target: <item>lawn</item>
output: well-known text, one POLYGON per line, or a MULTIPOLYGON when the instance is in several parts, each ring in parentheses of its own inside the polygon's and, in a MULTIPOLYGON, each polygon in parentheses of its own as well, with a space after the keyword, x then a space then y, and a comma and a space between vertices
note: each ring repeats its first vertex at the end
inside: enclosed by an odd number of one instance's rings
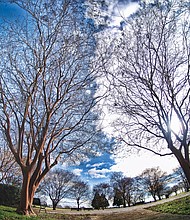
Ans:
POLYGON ((31 216, 29 217, 20 215, 15 212, 16 208, 9 207, 5 206, 0 206, 0 220, 84 220, 82 219, 86 220, 86 216, 74 215, 75 216, 70 215, 66 215, 62 213, 61 214, 61 210, 58 211, 58 213, 52 213, 52 209, 46 210, 49 212, 47 213, 46 213, 43 211, 39 213, 39 209, 38 208, 34 209, 37 214, 37 216, 31 216))
POLYGON ((151 209, 149 210, 165 213, 177 214, 184 215, 190 215, 190 196, 185 197, 180 199, 174 200, 176 201, 169 202, 162 204, 154 206, 148 209, 151 209))
POLYGON ((0 219, 3 220, 18 220, 16 219, 20 220, 24 220, 29 219, 33 220, 33 218, 29 218, 22 216, 19 215, 15 213, 15 208, 4 206, 0 206, 0 219))
POLYGON ((59 214, 47 214, 43 212, 44 213, 39 213, 37 217, 32 216, 30 217, 23 216, 16 213, 15 210, 17 209, 10 207, 4 206, 0 206, 0 219, 3 220, 51 220, 64 219, 62 220, 66 219, 63 215, 59 214))

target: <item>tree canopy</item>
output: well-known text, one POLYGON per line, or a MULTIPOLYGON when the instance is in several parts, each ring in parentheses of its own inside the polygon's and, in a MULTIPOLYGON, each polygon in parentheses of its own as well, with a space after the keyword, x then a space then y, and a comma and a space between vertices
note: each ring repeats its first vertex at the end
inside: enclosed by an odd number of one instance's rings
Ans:
POLYGON ((160 156, 169 155, 174 155, 180 164, 189 182, 190 182, 190 161, 189 157, 190 133, 189 125, 190 119, 189 111, 190 107, 189 96, 190 92, 189 63, 190 48, 189 10, 187 2, 174 0, 160 1, 154 1, 147 3, 142 1, 140 5, 140 9, 134 14, 124 20, 125 24, 122 31, 118 30, 105 31, 105 35, 103 40, 99 42, 99 49, 97 49, 97 57, 99 54, 104 65, 102 71, 107 81, 106 86, 109 90, 110 97, 107 102, 110 110, 116 116, 113 125, 119 141, 125 144, 126 147, 148 150, 160 156))
POLYGON ((9 148, 22 171, 23 180, 20 205, 17 211, 26 214, 33 213, 32 208, 32 202, 34 194, 40 183, 48 172, 52 168, 59 162, 82 159, 91 154, 96 153, 101 142, 96 140, 96 126, 97 114, 93 110, 99 99, 95 94, 97 88, 95 72, 99 69, 90 69, 94 48, 93 30, 90 23, 84 16, 85 12, 80 0, 32 1, 24 1, 14 0, 9 4, 15 4, 24 12, 19 22, 11 21, 1 23, 0 64, 0 126, 9 148))

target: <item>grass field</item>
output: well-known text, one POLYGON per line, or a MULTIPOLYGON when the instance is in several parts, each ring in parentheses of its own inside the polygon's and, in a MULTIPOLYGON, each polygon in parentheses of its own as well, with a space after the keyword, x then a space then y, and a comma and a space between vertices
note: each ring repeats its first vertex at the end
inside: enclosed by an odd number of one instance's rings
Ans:
MULTIPOLYGON (((81 213, 73 215, 70 215, 62 213, 60 209, 58 213, 53 213, 49 208, 48 213, 43 212, 37 214, 39 215, 35 217, 28 217, 19 215, 15 213, 15 208, 0 206, 0 220, 56 220, 110 220, 127 220, 125 219, 132 220, 189 220, 190 218, 190 196, 185 197, 171 202, 167 202, 163 204, 154 206, 150 208, 146 209, 144 209, 140 208, 135 211, 128 211, 123 213, 119 213, 118 208, 117 213, 108 214, 110 213, 102 214, 84 214, 82 215, 81 213)), ((35 212, 38 212, 37 208, 35 212)))
POLYGON ((30 217, 20 215, 15 212, 16 210, 16 208, 9 207, 5 206, 0 206, 0 220, 80 220, 84 219, 79 216, 75 216, 67 215, 61 213, 61 211, 60 209, 58 213, 52 213, 52 208, 47 210, 48 213, 46 213, 43 211, 39 213, 39 209, 38 208, 34 209, 37 214, 37 216, 28 216, 30 217))
POLYGON ((190 196, 187 196, 189 197, 185 197, 180 199, 174 200, 176 201, 169 202, 159 205, 151 207, 150 210, 151 210, 164 213, 178 214, 183 215, 190 215, 190 196))
MULTIPOLYGON (((0 219, 3 220, 18 220, 16 219, 21 220, 29 219, 30 218, 26 218, 23 216, 21 216, 15 213, 15 208, 4 206, 0 206, 0 219)), ((30 219, 32 219, 31 217, 30 219)))

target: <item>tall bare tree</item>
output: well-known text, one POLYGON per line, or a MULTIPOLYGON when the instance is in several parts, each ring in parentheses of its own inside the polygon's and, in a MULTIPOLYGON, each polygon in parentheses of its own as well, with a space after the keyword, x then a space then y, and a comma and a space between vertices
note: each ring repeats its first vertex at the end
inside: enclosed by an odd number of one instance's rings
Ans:
POLYGON ((165 172, 161 171, 159 167, 155 167, 157 168, 148 168, 142 172, 141 176, 142 180, 142 183, 145 189, 146 190, 151 194, 155 201, 157 200, 157 196, 161 201, 161 197, 165 189, 168 182, 167 176, 165 172))
POLYGON ((88 184, 88 183, 85 182, 80 180, 81 179, 76 179, 73 183, 72 188, 70 192, 70 198, 72 198, 76 200, 78 212, 80 208, 80 204, 88 201, 90 197, 90 188, 88 184))
POLYGON ((14 156, 11 152, 7 145, 2 135, 1 139, 0 156, 0 183, 2 184, 13 185, 19 187, 21 187, 22 179, 22 175, 21 170, 19 166, 16 162, 14 156))
POLYGON ((32 209, 32 203, 34 194, 40 183, 48 172, 53 167, 60 161, 66 161, 70 158, 81 159, 84 154, 88 155, 96 150, 97 144, 92 144, 92 139, 96 133, 95 121, 97 117, 92 110, 98 100, 98 96, 94 97, 96 86, 95 81, 94 70, 89 71, 89 66, 94 48, 94 42, 92 32, 90 26, 84 18, 84 12, 80 1, 70 0, 25 1, 13 0, 11 4, 16 4, 20 8, 22 17, 17 22, 9 21, 1 27, 0 60, 0 125, 5 135, 9 148, 22 171, 23 179, 20 203, 17 212, 27 215, 31 214, 35 214, 32 209))
POLYGON ((190 103, 189 99, 190 91, 190 22, 190 14, 188 1, 169 0, 165 1, 152 0, 150 4, 142 3, 140 9, 132 16, 125 20, 126 26, 122 31, 115 33, 116 38, 110 44, 109 49, 105 47, 105 37, 103 43, 100 48, 101 52, 104 51, 102 58, 105 65, 104 70, 110 86, 110 94, 109 107, 118 117, 114 124, 116 130, 120 140, 128 147, 147 150, 161 156, 168 155, 175 155, 187 178, 190 184, 190 160, 189 156, 190 136, 190 103), (105 55, 106 50, 110 54, 105 55), (109 57, 108 61, 105 60, 109 57))
POLYGON ((7 145, 5 145, 0 148, 0 183, 6 183, 10 176, 10 172, 11 172, 15 164, 15 161, 13 156, 9 150, 6 146, 7 145))
POLYGON ((76 176, 71 172, 60 169, 56 169, 49 172, 48 174, 42 182, 39 187, 40 193, 43 195, 49 196, 50 200, 51 199, 53 207, 53 211, 54 209, 55 211, 58 204, 62 199, 67 198, 71 192, 71 191, 73 187, 73 182, 76 178, 76 176))
POLYGON ((123 207, 126 207, 128 203, 128 206, 131 206, 132 202, 133 190, 133 180, 132 178, 123 176, 124 175, 120 172, 114 172, 111 177, 110 180, 113 186, 115 192, 119 193, 122 198, 123 203, 123 207))

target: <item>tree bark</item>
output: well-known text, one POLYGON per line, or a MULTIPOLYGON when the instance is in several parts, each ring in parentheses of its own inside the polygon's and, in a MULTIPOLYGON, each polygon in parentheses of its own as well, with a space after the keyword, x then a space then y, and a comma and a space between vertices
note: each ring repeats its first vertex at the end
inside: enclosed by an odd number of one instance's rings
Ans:
POLYGON ((57 202, 56 202, 53 200, 52 199, 53 210, 56 210, 57 204, 57 202))
POLYGON ((155 202, 157 201, 156 196, 157 195, 152 194, 152 196, 155 202))
POLYGON ((128 207, 131 207, 131 198, 130 196, 127 200, 128 207))
POLYGON ((123 198, 123 207, 126 208, 126 201, 124 195, 123 198))
POLYGON ((80 199, 78 197, 77 199, 77 208, 78 212, 80 208, 80 202, 79 204, 80 199))
POLYGON ((179 150, 174 147, 172 147, 171 150, 177 159, 181 167, 182 168, 185 175, 189 184, 190 184, 190 166, 189 161, 184 158, 180 150, 179 150))
POLYGON ((29 186, 30 186, 30 172, 26 171, 23 171, 23 180, 21 192, 20 203, 17 209, 17 213, 24 215, 36 215, 32 208, 32 204, 35 191, 35 188, 34 188, 31 190, 29 186))

